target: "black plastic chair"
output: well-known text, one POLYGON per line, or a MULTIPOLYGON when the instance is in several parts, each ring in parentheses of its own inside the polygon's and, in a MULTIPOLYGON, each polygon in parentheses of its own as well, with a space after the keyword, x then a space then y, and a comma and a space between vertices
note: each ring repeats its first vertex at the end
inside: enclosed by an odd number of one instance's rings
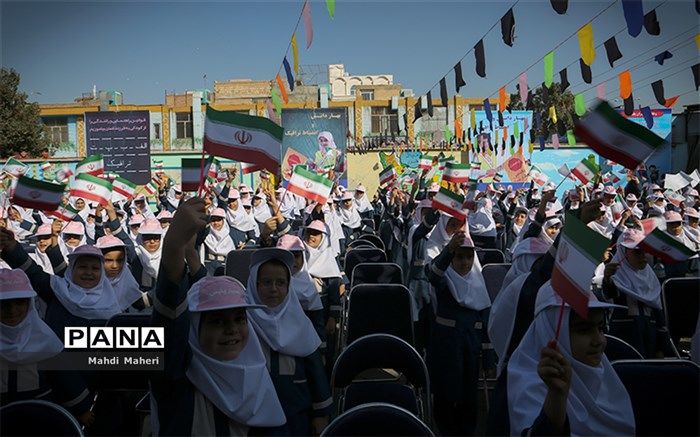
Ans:
POLYGON ((430 437, 434 436, 429 427, 409 411, 393 405, 384 403, 371 403, 358 406, 347 411, 333 420, 321 434, 322 437, 341 436, 422 436, 430 437))
POLYGON ((605 354, 609 361, 626 360, 640 360, 645 359, 632 345, 617 337, 607 334, 605 334, 607 345, 605 349, 605 354))
POLYGON ((365 240, 361 239, 357 239, 350 242, 347 246, 348 249, 367 248, 377 248, 372 242, 365 240))
POLYGON ((428 370, 423 360, 416 350, 405 341, 395 336, 386 334, 373 334, 361 338, 353 342, 340 354, 333 368, 331 379, 331 387, 339 393, 338 412, 341 413, 358 405, 374 402, 385 402, 401 407, 417 415, 427 423, 431 423, 430 392, 428 370), (362 373, 372 369, 391 369, 399 373, 400 377, 393 381, 364 378, 360 380, 355 379, 362 373))
POLYGON ((493 302, 501 289, 506 274, 512 265, 508 263, 499 263, 495 264, 487 264, 482 266, 482 273, 491 302, 493 302))
POLYGON ((401 267, 394 263, 362 263, 355 266, 352 273, 352 281, 351 288, 357 285, 364 284, 402 284, 403 273, 401 267))
POLYGON ((630 397, 635 418, 637 435, 699 435, 700 431, 698 416, 700 409, 699 395, 700 379, 700 367, 691 361, 681 360, 623 360, 613 362, 612 365, 625 387, 630 397))
POLYGON ((700 312, 700 277, 692 277, 690 278, 674 278, 666 280, 662 286, 663 306, 668 330, 674 346, 678 351, 681 338, 691 338, 695 333, 698 321, 698 316, 700 312))
POLYGON ((40 435, 63 436, 84 436, 81 426, 75 418, 65 409, 57 404, 40 400, 27 400, 12 403, 0 408, 0 434, 4 436, 35 436, 40 435))
POLYGON ((250 259, 252 255, 257 249, 244 249, 240 250, 234 250, 230 251, 226 258, 226 267, 225 274, 238 280, 243 284, 247 284, 248 278, 250 274, 250 259))
POLYGON ((344 272, 350 282, 352 282, 352 273, 355 266, 361 263, 382 263, 387 261, 385 252, 377 248, 354 248, 347 251, 345 255, 344 264, 344 272))
POLYGON ((352 288, 348 300, 346 322, 346 336, 344 344, 349 344, 364 336, 377 333, 384 333, 394 335, 404 340, 410 344, 414 344, 413 323, 411 312, 411 296, 409 290, 404 285, 390 284, 362 284, 352 288))
POLYGON ((376 247, 386 252, 386 248, 382 240, 379 236, 372 234, 364 234, 359 237, 359 240, 369 241, 370 242, 376 247))
POLYGON ((375 231, 375 224, 374 220, 370 218, 365 218, 367 219, 362 219, 362 228, 363 232, 370 232, 374 233, 375 231))
POLYGON ((489 264, 500 264, 505 263, 505 258, 504 253, 497 249, 481 249, 477 248, 476 251, 477 256, 482 266, 489 264))

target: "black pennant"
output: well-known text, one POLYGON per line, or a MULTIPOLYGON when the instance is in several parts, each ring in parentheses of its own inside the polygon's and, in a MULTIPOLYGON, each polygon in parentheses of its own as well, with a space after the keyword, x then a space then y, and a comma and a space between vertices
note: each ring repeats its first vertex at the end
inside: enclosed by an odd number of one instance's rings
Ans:
POLYGON ((512 8, 500 19, 501 27, 502 37, 505 44, 512 47, 514 38, 515 23, 514 16, 512 8))
POLYGON ((561 90, 562 92, 567 89, 570 85, 570 84, 567 77, 567 69, 565 68, 559 72, 560 78, 561 90))
MULTIPOLYGON (((421 109, 420 98, 419 98, 414 107, 414 122, 420 118, 422 117, 422 113, 421 109)), ((406 126, 408 126, 407 123, 406 126)))
POLYGON ((661 32, 655 9, 647 13, 644 17, 644 27, 649 34, 654 36, 658 36, 661 32))
POLYGON ((530 143, 534 143, 535 141, 536 136, 535 133, 535 129, 533 128, 534 129, 530 129, 529 136, 530 134, 530 143))
POLYGON ((503 115, 502 111, 498 111, 498 126, 502 127, 504 126, 504 122, 503 115))
POLYGON ((691 67, 694 78, 694 84, 697 91, 699 87, 700 89, 700 63, 696 64, 691 67))
POLYGON ((615 61, 621 59, 622 55, 618 47, 615 37, 613 36, 604 43, 605 48, 608 61, 611 67, 613 67, 615 61))
POLYGON ((461 87, 466 85, 466 83, 463 78, 462 74, 461 61, 456 64, 454 68, 455 78, 455 85, 456 93, 459 93, 459 91, 461 87))
POLYGON ((483 38, 474 46, 474 50, 476 65, 476 74, 483 78, 486 77, 486 68, 484 47, 483 38))
POLYGON ((430 90, 427 94, 427 104, 428 106, 427 111, 429 116, 432 117, 433 117, 433 107, 431 91, 430 90))
POLYGON ((560 15, 561 15, 565 14, 568 8, 568 0, 550 0, 552 6, 555 11, 560 15))
POLYGON ((526 110, 532 110, 534 109, 533 98, 533 94, 532 90, 529 90, 528 93, 528 99, 526 107, 526 110))
POLYGON ((663 83, 662 80, 657 80, 651 84, 655 97, 657 101, 660 105, 665 105, 666 102, 663 83))
POLYGON ((628 98, 624 99, 624 113, 629 116, 631 116, 634 111, 634 101, 632 93, 628 98))
POLYGON ((510 146, 511 148, 515 148, 516 140, 514 135, 512 133, 510 136, 510 146))
POLYGON ((583 79, 585 83, 590 84, 592 83, 592 72, 590 66, 586 65, 584 61, 580 57, 580 66, 582 79, 583 79))
POLYGON ((448 105, 448 96, 446 83, 446 79, 444 77, 439 81, 440 87, 440 93, 442 106, 447 107, 448 105))
POLYGON ((519 147, 522 147, 524 139, 524 134, 525 133, 521 132, 519 134, 519 147))

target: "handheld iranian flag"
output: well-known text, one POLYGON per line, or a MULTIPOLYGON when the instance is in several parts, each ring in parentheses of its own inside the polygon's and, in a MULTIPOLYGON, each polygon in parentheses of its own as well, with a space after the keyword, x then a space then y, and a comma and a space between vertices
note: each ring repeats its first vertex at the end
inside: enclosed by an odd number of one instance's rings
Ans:
POLYGON ((533 165, 530 170, 529 174, 534 182, 541 186, 543 186, 549 180, 547 175, 542 172, 538 167, 533 165))
POLYGON ((70 196, 82 198, 91 201, 96 202, 102 205, 106 205, 111 200, 112 184, 108 181, 103 179, 86 173, 80 173, 76 175, 70 190, 70 196))
POLYGON ((432 207, 442 211, 454 217, 463 221, 466 220, 466 213, 463 209, 464 197, 445 188, 441 187, 438 192, 433 198, 432 203, 432 207))
POLYGON ((610 241, 595 231, 589 228, 573 214, 567 213, 555 259, 555 263, 551 278, 551 284, 556 293, 567 303, 583 318, 587 318, 588 312, 588 302, 591 295, 591 285, 595 270, 602 260, 603 254, 610 241))
POLYGON ((433 157, 432 157, 428 155, 421 155, 421 157, 419 163, 419 169, 421 169, 428 170, 432 168, 433 162, 433 157))
POLYGON ((463 183, 468 182, 470 174, 470 168, 469 164, 464 164, 449 162, 447 162, 444 169, 442 179, 444 181, 456 183, 463 183))
POLYGON ((67 182, 70 177, 74 174, 72 170, 68 167, 63 167, 56 172, 55 176, 55 180, 60 183, 64 183, 67 182))
POLYGON ((677 240, 666 232, 666 223, 664 219, 660 217, 655 217, 641 220, 642 228, 646 236, 640 243, 638 247, 656 257, 666 263, 677 263, 685 261, 697 253, 687 246, 682 242, 677 240))
POLYGON ((438 163, 438 168, 440 171, 444 171, 447 163, 454 160, 454 157, 450 156, 451 157, 439 158, 438 163))
POLYGON ((80 162, 76 166, 76 174, 88 174, 94 176, 98 176, 104 173, 104 164, 102 155, 93 155, 87 157, 80 162))
POLYGON ((155 177, 154 176, 143 188, 145 192, 146 192, 148 196, 152 196, 157 194, 158 192, 158 184, 155 179, 155 177))
POLYGON ((380 187, 381 186, 388 184, 393 181, 397 178, 397 176, 395 168, 391 165, 390 165, 383 169, 379 176, 380 187))
POLYGON ((302 166, 298 165, 294 168, 287 187, 287 191, 321 204, 325 204, 331 192, 333 185, 333 181, 324 176, 320 175, 308 170, 302 166))
POLYGON ((65 222, 71 221, 79 212, 76 208, 74 208, 70 203, 64 202, 55 210, 51 212, 51 215, 65 222))
POLYGON ((572 171, 572 174, 584 184, 584 185, 593 180, 596 174, 600 172, 599 166, 593 162, 585 158, 583 158, 572 171))
POLYGON ((24 174, 28 171, 28 166, 20 161, 14 158, 10 157, 5 164, 2 169, 5 172, 15 177, 18 177, 24 174))
POLYGON ((208 106, 206 114, 203 148, 210 154, 256 165, 275 173, 279 170, 281 155, 281 147, 284 129, 267 118, 241 114, 231 111, 217 111, 208 106))
POLYGON ((112 195, 111 200, 114 202, 124 200, 128 201, 134 197, 138 186, 127 179, 117 176, 112 183, 112 195))
POLYGON ((570 178, 573 179, 571 173, 571 171, 566 163, 565 163, 560 167, 558 169, 558 173, 566 178, 570 178))
POLYGON ((620 164, 629 169, 634 169, 655 152, 665 141, 647 128, 631 121, 622 116, 605 101, 601 101, 595 108, 576 123, 574 132, 577 138, 581 139, 600 155, 620 164))
POLYGON ((219 162, 213 156, 209 156, 208 163, 206 166, 206 179, 208 183, 212 184, 217 182, 218 178, 218 174, 220 166, 219 162))
POLYGON ((248 174, 263 170, 265 168, 259 165, 243 162, 241 162, 242 174, 248 174))
POLYGON ((63 199, 65 189, 65 185, 53 184, 53 183, 41 181, 24 176, 20 176, 12 197, 12 203, 21 207, 30 208, 47 211, 52 211, 57 209, 63 199))
POLYGON ((602 180, 604 184, 610 183, 614 184, 619 182, 620 178, 615 175, 615 174, 611 172, 607 172, 602 176, 602 180))
POLYGON ((627 209, 626 203, 623 197, 618 193, 615 198, 615 202, 612 204, 611 209, 612 214, 615 221, 620 219, 624 210, 627 209))

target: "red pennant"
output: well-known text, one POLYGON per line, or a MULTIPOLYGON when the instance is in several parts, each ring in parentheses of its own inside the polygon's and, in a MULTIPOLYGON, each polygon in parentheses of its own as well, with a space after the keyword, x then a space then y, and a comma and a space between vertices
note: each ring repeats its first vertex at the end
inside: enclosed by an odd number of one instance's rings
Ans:
POLYGON ((668 108, 672 108, 673 107, 680 96, 681 95, 679 95, 669 98, 666 99, 664 106, 668 108))

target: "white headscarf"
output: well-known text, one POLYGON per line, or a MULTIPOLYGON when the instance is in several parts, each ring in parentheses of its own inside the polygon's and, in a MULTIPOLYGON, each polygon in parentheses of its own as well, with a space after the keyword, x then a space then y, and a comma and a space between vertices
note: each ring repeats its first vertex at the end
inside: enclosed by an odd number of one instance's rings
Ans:
POLYGON ((53 331, 40 317, 36 309, 34 297, 27 297, 30 301, 28 310, 24 319, 16 326, 11 326, 0 323, 0 358, 12 363, 21 364, 35 363, 56 355, 63 350, 63 344, 53 331))
POLYGON ((469 272, 463 276, 456 272, 450 265, 446 271, 445 276, 448 287, 455 301, 462 306, 473 310, 480 311, 490 307, 491 303, 490 299, 481 270, 481 265, 475 253, 473 263, 469 272))
POLYGON ((253 213, 255 220, 259 223, 265 223, 265 221, 272 217, 271 211, 269 206, 266 201, 268 199, 264 193, 258 193, 253 197, 257 197, 262 198, 258 206, 253 206, 253 213))
POLYGON ((87 319, 107 319, 122 312, 115 292, 105 272, 103 259, 99 258, 102 267, 100 281, 95 287, 88 289, 83 288, 74 283, 72 276, 75 263, 80 256, 93 256, 86 253, 86 255, 76 255, 69 257, 69 265, 63 277, 52 275, 50 279, 52 289, 57 299, 72 315, 87 319))
MULTIPOLYGON (((117 276, 113 278, 108 278, 111 285, 115 292, 121 310, 123 311, 130 307, 136 301, 143 297, 139 284, 135 279, 131 271, 125 263, 117 276)), ((115 248, 111 249, 107 249, 107 251, 112 250, 119 249, 121 248, 115 248)), ((126 250, 122 248, 123 249, 126 257, 126 250)))
POLYGON ((355 197, 353 199, 359 213, 363 213, 369 211, 373 211, 374 209, 367 197, 366 193, 363 193, 361 197, 359 199, 355 197))
POLYGON ((306 243, 303 238, 305 249, 305 262, 308 272, 311 276, 323 279, 327 278, 342 277, 335 257, 336 255, 329 242, 328 234, 324 234, 321 242, 317 248, 313 248, 306 243))
POLYGON ((230 229, 226 220, 223 220, 223 227, 217 231, 213 226, 209 225, 209 232, 205 238, 204 243, 211 252, 217 255, 227 256, 230 251, 235 250, 235 245, 230 236, 230 229))
MULTIPOLYGON (((571 435, 635 435, 635 420, 629 395, 607 358, 603 356, 600 364, 594 367, 581 363, 572 356, 569 331, 569 321, 570 309, 567 305, 564 311, 559 342, 559 351, 571 364, 572 369, 571 384, 568 395, 566 409, 571 435)), ((511 433, 518 436, 526 429, 530 428, 540 414, 548 389, 537 373, 541 351, 554 337, 560 309, 550 283, 546 282, 538 293, 534 320, 508 363, 508 401, 511 433)))
POLYGON ((280 207, 280 211, 283 216, 288 219, 293 219, 298 212, 298 202, 293 193, 285 191, 283 196, 278 200, 280 207))
POLYGON ((349 208, 346 208, 341 204, 338 209, 337 214, 339 218, 341 224, 350 228, 355 229, 361 225, 361 218, 357 207, 353 200, 353 202, 349 208))
POLYGON ((531 270, 532 266, 537 259, 550 249, 552 242, 550 238, 544 234, 547 238, 547 240, 541 236, 527 238, 519 242, 514 248, 511 258, 511 266, 506 275, 503 282, 503 287, 507 286, 510 282, 518 276, 531 270))
POLYGON ((162 256, 163 240, 161 235, 161 243, 159 247, 155 252, 151 253, 143 246, 143 242, 140 235, 137 239, 137 244, 135 247, 136 254, 141 263, 143 271, 143 275, 149 276, 156 279, 158 276, 161 258, 162 256))
POLYGON ((428 262, 437 257, 450 240, 452 236, 447 234, 446 227, 451 217, 451 216, 441 213, 438 222, 430 233, 425 246, 425 261, 428 262))
POLYGON ((166 199, 170 206, 171 206, 176 209, 178 208, 180 201, 181 200, 176 198, 176 191, 175 186, 171 186, 168 191, 167 196, 166 194, 166 199))
MULTIPOLYGON (((321 342, 310 321, 304 313, 295 292, 288 292, 283 302, 279 305, 273 308, 254 309, 250 311, 251 322, 258 334, 270 348, 280 353, 296 357, 307 357, 317 350, 321 342)), ((257 292, 257 281, 258 271, 261 265, 273 258, 269 258, 252 265, 247 285, 247 299, 250 303, 258 305, 262 304, 257 292)))
POLYGON ((619 267, 615 273, 611 278, 619 291, 653 308, 658 309, 662 309, 661 298, 661 287, 659 281, 650 265, 647 263, 643 269, 637 270, 632 267, 627 260, 625 255, 627 248, 618 243, 616 252, 611 262, 618 263, 619 267))
POLYGON ((34 252, 29 255, 35 262, 39 267, 41 267, 43 271, 49 274, 54 274, 53 267, 47 254, 43 250, 43 252, 39 250, 38 245, 34 252))
POLYGON ((201 313, 193 311, 190 316, 190 326, 188 340, 192 353, 192 358, 186 372, 187 377, 202 394, 229 418, 238 423, 254 427, 272 427, 284 424, 286 419, 267 369, 265 357, 255 331, 248 320, 248 338, 245 346, 236 359, 229 361, 221 361, 208 356, 201 348, 199 342, 199 329, 201 313))
POLYGON ((242 204, 242 200, 238 199, 236 211, 226 207, 226 220, 228 225, 242 232, 247 232, 256 229, 257 225, 252 215, 246 213, 244 206, 242 204))
MULTIPOLYGON (((8 224, 10 225, 9 228, 15 235, 19 241, 23 241, 27 239, 33 235, 31 231, 21 228, 21 222, 16 222, 12 220, 7 220, 8 224)), ((25 220, 31 223, 36 224, 32 216, 31 210, 23 208, 19 206, 15 205, 11 205, 10 208, 17 210, 21 217, 21 220, 25 220)))
POLYGON ((301 251, 304 260, 302 268, 296 273, 292 275, 290 283, 290 289, 294 291, 302 307, 306 311, 314 311, 323 309, 323 305, 316 284, 316 280, 312 278, 308 271, 308 268, 306 258, 306 251, 301 251))
POLYGON ((509 282, 505 282, 503 287, 494 300, 490 310, 488 329, 489 338, 499 359, 497 368, 499 376, 504 367, 505 359, 511 339, 518 307, 520 294, 523 286, 530 272, 526 272, 519 275, 509 282))
POLYGON ((495 237, 497 233, 496 226, 492 213, 492 201, 486 198, 481 198, 478 203, 476 212, 470 215, 468 220, 469 224, 469 231, 471 235, 490 237, 495 237))

